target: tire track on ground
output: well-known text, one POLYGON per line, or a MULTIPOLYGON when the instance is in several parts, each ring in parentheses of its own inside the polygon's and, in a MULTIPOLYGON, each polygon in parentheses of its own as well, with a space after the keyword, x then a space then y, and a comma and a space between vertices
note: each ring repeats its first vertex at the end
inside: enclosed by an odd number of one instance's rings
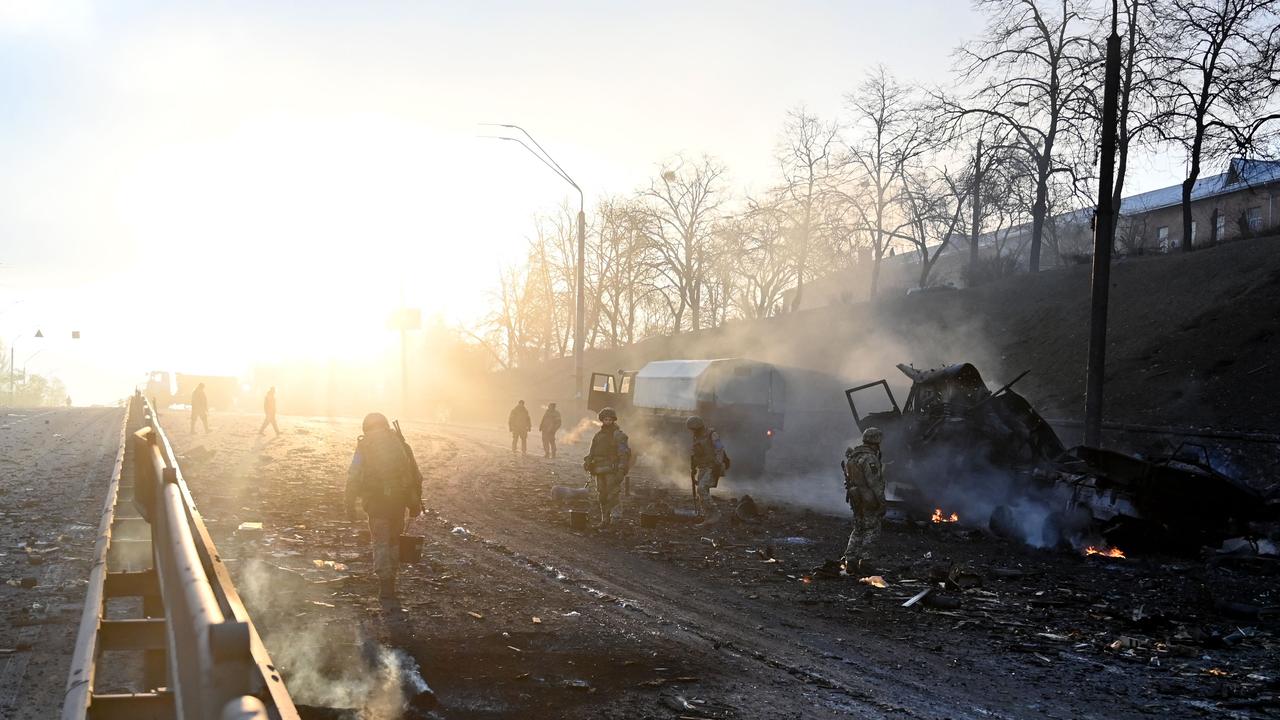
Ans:
MULTIPOLYGON (((565 555, 563 538, 549 538, 548 527, 492 500, 496 482, 483 482, 484 475, 495 479, 500 473, 476 469, 491 463, 480 462, 464 468, 465 454, 439 480, 472 492, 474 502, 441 510, 479 535, 480 546, 504 555, 528 569, 546 573, 569 571, 571 581, 586 595, 633 607, 658 631, 670 636, 672 625, 680 629, 682 642, 708 644, 717 650, 786 676, 845 697, 850 705, 826 710, 856 711, 865 716, 1008 718, 977 698, 939 697, 939 688, 924 678, 911 678, 891 668, 909 663, 922 664, 920 658, 901 658, 890 652, 887 657, 874 657, 863 648, 856 654, 841 646, 824 646, 793 633, 783 636, 767 631, 765 623, 778 617, 779 609, 766 603, 749 603, 677 568, 609 548, 606 556, 587 544, 574 543, 572 556, 565 555), (510 537, 513 548, 488 538, 499 535, 510 537)), ((450 436, 485 456, 509 450, 501 445, 454 432, 450 436)), ((806 629, 820 637, 838 637, 845 629, 817 619, 806 620, 806 629)), ((930 669, 922 667, 915 672, 928 674, 930 669)))

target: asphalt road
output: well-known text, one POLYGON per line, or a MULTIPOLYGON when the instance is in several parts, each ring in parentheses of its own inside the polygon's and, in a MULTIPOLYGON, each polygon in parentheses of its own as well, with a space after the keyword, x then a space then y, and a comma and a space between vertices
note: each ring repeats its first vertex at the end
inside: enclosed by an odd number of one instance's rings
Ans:
POLYGON ((110 408, 77 408, 69 409, 0 409, 0 581, 0 611, 5 619, 0 625, 0 718, 42 720, 58 716, 83 602, 84 591, 102 503, 119 446, 123 409, 110 408))

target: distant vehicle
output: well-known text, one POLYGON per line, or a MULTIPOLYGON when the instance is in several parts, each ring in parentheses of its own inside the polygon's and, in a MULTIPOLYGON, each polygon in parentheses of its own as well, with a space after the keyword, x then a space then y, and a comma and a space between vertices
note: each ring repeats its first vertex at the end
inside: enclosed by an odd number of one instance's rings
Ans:
POLYGON ((706 360, 668 360, 648 363, 637 372, 621 371, 617 374, 592 373, 587 406, 594 411, 613 406, 619 413, 625 429, 683 449, 687 444, 688 434, 684 424, 689 415, 698 415, 719 433, 732 459, 731 475, 758 475, 764 472, 766 454, 774 436, 784 428, 785 388, 781 374, 771 364, 738 358, 706 360))
POLYGON ((175 373, 167 371, 153 371, 148 374, 145 390, 146 396, 154 399, 158 407, 168 407, 175 404, 189 404, 192 392, 200 383, 204 383, 210 409, 224 411, 234 409, 240 394, 240 384, 237 377, 175 373))

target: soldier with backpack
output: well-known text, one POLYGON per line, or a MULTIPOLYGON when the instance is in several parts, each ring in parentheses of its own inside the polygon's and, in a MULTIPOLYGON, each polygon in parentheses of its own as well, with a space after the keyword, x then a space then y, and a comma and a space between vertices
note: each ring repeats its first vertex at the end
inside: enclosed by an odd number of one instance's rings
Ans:
POLYGON ((698 416, 690 416, 686 422, 686 427, 691 433, 690 477, 698 510, 704 521, 713 521, 716 515, 711 495, 711 489, 717 486, 719 478, 725 474, 729 467, 729 459, 718 433, 712 428, 707 427, 704 421, 698 416))
POLYGON ((422 512, 422 477, 411 449, 400 432, 397 422, 395 429, 381 413, 371 413, 364 418, 361 434, 349 468, 345 494, 345 501, 348 520, 356 520, 355 502, 358 497, 368 518, 376 574, 379 580, 379 596, 385 598, 395 597, 398 559, 399 539, 404 529, 406 512, 414 518, 422 512))

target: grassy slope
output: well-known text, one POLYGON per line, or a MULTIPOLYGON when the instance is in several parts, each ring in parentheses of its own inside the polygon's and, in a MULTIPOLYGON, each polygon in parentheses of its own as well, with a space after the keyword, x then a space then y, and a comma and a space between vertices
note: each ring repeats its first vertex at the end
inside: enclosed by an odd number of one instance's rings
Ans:
MULTIPOLYGON (((1081 266, 1017 276, 979 289, 884 299, 877 303, 821 308, 763 321, 730 323, 726 328, 673 338, 656 338, 619 350, 588 352, 586 372, 636 368, 653 359, 746 356, 836 375, 841 383, 887 377, 895 384, 901 376, 892 366, 899 361, 927 367, 957 361, 974 361, 992 387, 1027 368, 1033 372, 1017 386, 1046 416, 1081 417, 1088 331, 1089 267, 1081 266)), ((1108 352, 1107 417, 1118 421, 1265 430, 1280 428, 1280 242, 1275 238, 1238 242, 1190 254, 1124 260, 1113 267, 1108 352)), ((492 391, 492 412, 504 411, 515 395, 536 403, 573 397, 571 358, 498 375, 492 391)), ((844 399, 823 389, 822 405, 838 407, 844 399)))

